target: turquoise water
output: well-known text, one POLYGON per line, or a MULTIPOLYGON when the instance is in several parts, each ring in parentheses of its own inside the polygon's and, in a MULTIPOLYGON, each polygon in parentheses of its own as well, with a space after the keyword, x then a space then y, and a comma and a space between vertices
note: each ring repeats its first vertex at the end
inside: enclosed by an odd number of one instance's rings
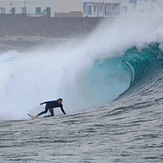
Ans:
POLYGON ((152 71, 158 63, 160 63, 163 56, 163 53, 160 48, 160 44, 158 43, 150 43, 152 44, 148 44, 141 49, 134 47, 124 52, 122 56, 118 57, 108 58, 109 59, 106 58, 102 60, 97 60, 95 61, 93 66, 87 74, 85 78, 87 83, 87 84, 84 85, 85 87, 88 83, 89 91, 93 93, 93 98, 99 99, 97 101, 97 102, 101 101, 100 105, 104 104, 115 99, 130 88, 142 78, 143 78, 149 75, 150 71, 152 71))
POLYGON ((159 44, 157 43, 151 43, 144 48, 140 50, 136 48, 133 48, 126 51, 125 54, 124 58, 122 60, 123 63, 127 63, 127 64, 130 68, 132 72, 132 81, 135 82, 142 77, 151 70, 151 67, 155 65, 160 59, 161 58, 163 57, 163 53, 159 47, 159 44))

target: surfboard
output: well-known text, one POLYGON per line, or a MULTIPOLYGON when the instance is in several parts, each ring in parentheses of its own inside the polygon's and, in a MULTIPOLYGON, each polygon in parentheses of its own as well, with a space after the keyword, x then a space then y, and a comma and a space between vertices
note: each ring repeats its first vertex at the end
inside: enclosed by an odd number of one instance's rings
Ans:
MULTIPOLYGON (((55 116, 45 116, 40 118, 39 116, 38 118, 28 113, 27 114, 28 116, 33 119, 38 119, 47 118, 51 118, 55 116)), ((61 116, 56 116, 58 117, 54 117, 57 118, 61 118, 61 116)))
POLYGON ((35 117, 28 113, 27 115, 33 119, 37 119, 35 117))

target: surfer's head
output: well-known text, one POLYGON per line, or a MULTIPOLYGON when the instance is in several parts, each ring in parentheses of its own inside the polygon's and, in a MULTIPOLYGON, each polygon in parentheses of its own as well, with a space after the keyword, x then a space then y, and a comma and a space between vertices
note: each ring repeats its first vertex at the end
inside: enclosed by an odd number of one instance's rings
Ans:
POLYGON ((56 100, 58 101, 57 102, 60 104, 62 104, 63 100, 64 99, 60 98, 56 100))

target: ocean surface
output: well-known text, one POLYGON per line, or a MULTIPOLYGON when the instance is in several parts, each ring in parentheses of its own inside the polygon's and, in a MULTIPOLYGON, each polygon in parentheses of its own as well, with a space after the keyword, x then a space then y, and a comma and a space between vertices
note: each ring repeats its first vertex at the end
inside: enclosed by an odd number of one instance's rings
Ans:
POLYGON ((21 52, 17 50, 5 52, 1 53, 0 58, 0 106, 0 162, 5 163, 20 163, 25 162, 33 163, 38 162, 43 163, 47 162, 66 163, 72 162, 77 163, 110 163, 114 162, 135 163, 163 163, 163 54, 163 24, 162 19, 146 20, 142 20, 117 20, 111 25, 106 22, 102 23, 99 27, 86 38, 78 39, 54 47, 50 44, 42 44, 31 50, 29 49, 21 52), (43 101, 57 98, 63 96, 66 116, 62 115, 59 109, 55 110, 55 117, 46 118, 42 117, 34 120, 27 116, 27 113, 35 115, 44 109, 39 103, 43 101))

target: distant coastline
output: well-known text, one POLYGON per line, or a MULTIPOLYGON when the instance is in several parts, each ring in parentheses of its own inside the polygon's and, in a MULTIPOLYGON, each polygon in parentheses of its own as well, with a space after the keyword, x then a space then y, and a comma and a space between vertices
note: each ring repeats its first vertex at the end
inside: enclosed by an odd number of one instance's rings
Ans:
POLYGON ((28 47, 34 46, 42 42, 51 41, 55 42, 66 41, 67 39, 86 36, 97 27, 97 26, 102 20, 102 18, 50 18, 38 17, 40 18, 34 17, 16 17, 4 16, 0 16, 0 52, 5 51, 11 49, 11 50, 16 48, 22 51, 24 47, 28 47))
POLYGON ((0 16, 0 37, 7 36, 5 35, 20 36, 40 36, 57 38, 61 38, 74 37, 77 35, 81 35, 86 34, 91 31, 101 22, 102 18, 58 18, 32 17, 14 17, 0 16))

